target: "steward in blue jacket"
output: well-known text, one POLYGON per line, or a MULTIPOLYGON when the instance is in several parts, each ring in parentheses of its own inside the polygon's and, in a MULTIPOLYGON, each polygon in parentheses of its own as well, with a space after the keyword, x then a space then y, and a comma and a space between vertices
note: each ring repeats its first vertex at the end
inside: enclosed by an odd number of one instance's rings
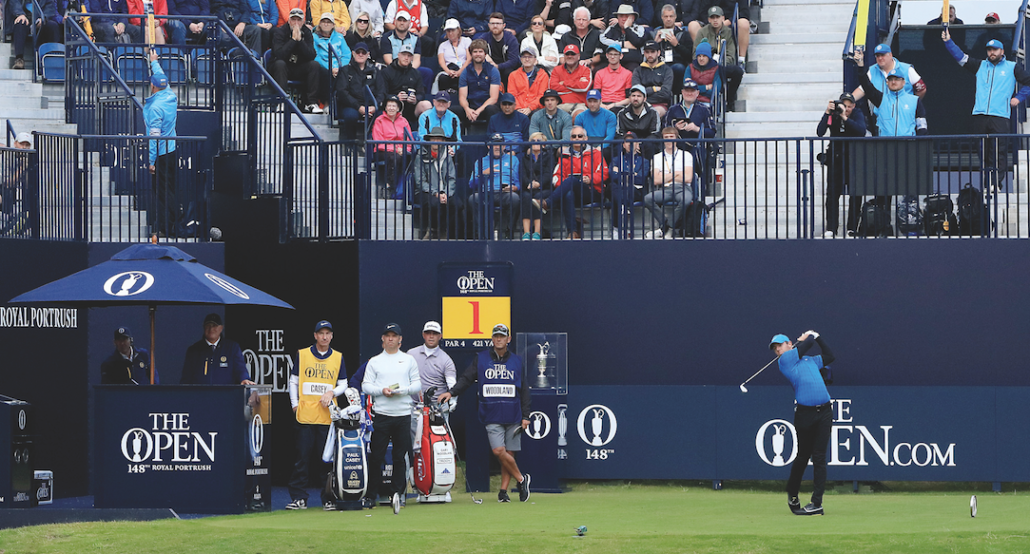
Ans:
POLYGON ((241 350, 238 344, 223 337, 222 333, 223 327, 221 317, 217 314, 213 313, 205 316, 202 339, 190 346, 186 351, 180 384, 253 384, 241 350))
POLYGON ((972 113, 974 117, 973 134, 995 134, 1010 133, 1010 121, 1011 107, 1016 107, 1030 95, 1030 75, 1018 64, 1005 58, 1005 51, 1001 42, 995 39, 986 44, 987 60, 981 60, 965 54, 951 39, 949 31, 945 30, 941 35, 947 49, 957 63, 976 76, 976 86, 975 101, 972 113), (1017 82, 1022 86, 1016 91, 1017 82))
MULTIPOLYGON (((158 61, 156 54, 151 53, 151 89, 152 95, 146 99, 143 112, 144 120, 149 136, 172 137, 176 136, 177 108, 177 98, 174 92, 168 85, 168 79, 158 61)), ((174 152, 176 148, 175 140, 150 140, 149 145, 149 164, 153 173, 159 157, 174 152)))
POLYGON ((856 74, 877 118, 877 125, 880 137, 901 137, 927 134, 926 112, 922 102, 916 95, 904 92, 905 78, 901 70, 896 67, 887 76, 887 91, 881 92, 875 88, 859 64, 856 74))

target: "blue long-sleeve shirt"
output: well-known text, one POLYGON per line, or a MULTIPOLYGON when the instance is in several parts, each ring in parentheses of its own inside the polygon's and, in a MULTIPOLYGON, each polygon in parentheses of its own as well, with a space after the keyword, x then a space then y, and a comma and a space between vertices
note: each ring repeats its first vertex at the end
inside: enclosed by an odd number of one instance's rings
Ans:
MULTIPOLYGON (((147 98, 144 107, 143 114, 148 136, 159 137, 176 137, 177 105, 177 98, 170 85, 147 98)), ((150 140, 149 145, 149 157, 150 165, 155 165, 158 156, 175 151, 176 145, 174 140, 150 140)), ((165 75, 158 61, 151 61, 151 69, 154 75, 165 75)))
POLYGON ((529 117, 515 110, 510 116, 503 113, 498 113, 492 116, 488 122, 487 135, 492 136, 496 133, 506 135, 518 133, 521 136, 516 140, 527 141, 529 135, 528 131, 530 122, 529 117))
POLYGON ((520 190, 520 172, 519 159, 511 152, 503 152, 500 157, 489 154, 476 163, 475 171, 468 184, 472 190, 485 191, 488 184, 493 192, 498 192, 505 187, 510 187, 516 190, 520 190), (490 175, 483 175, 483 170, 486 166, 490 168, 490 175))
MULTIPOLYGON (((190 16, 207 16, 211 15, 209 0, 167 0, 169 15, 190 16)), ((201 20, 193 19, 188 23, 197 23, 201 20)))
POLYGON ((834 357, 820 337, 814 340, 820 347, 822 354, 815 356, 804 356, 805 352, 812 346, 813 338, 797 343, 797 347, 784 353, 778 360, 778 368, 791 384, 794 390, 797 403, 804 406, 817 406, 830 402, 830 396, 819 370, 825 365, 832 363, 834 357))
MULTIPOLYGON (((127 0, 85 0, 89 13, 96 14, 127 14, 127 0)), ((94 21, 100 21, 113 24, 118 23, 128 24, 128 17, 120 17, 118 18, 112 18, 94 19, 94 21)))
POLYGON ((1003 58, 996 63, 986 60, 982 60, 966 55, 950 38, 945 44, 948 51, 958 63, 976 76, 976 89, 973 115, 986 115, 1009 118, 1011 113, 1009 101, 1014 97, 1022 103, 1030 96, 1030 75, 1018 64, 1003 58), (1017 82, 1020 86, 1016 92, 1017 82))
POLYGON ((278 20, 278 8, 275 0, 267 0, 263 3, 258 0, 248 0, 250 7, 250 17, 247 23, 258 24, 270 23, 274 26, 277 26, 278 20))
POLYGON ((463 32, 470 28, 475 28, 477 33, 484 32, 488 30, 488 16, 493 10, 494 1, 490 0, 450 0, 446 17, 457 19, 463 32))
POLYGON ((601 107, 596 113, 589 110, 580 113, 575 120, 575 124, 584 128, 588 137, 592 139, 602 138, 606 141, 611 141, 615 138, 617 123, 617 117, 611 111, 601 107))
POLYGON ((532 17, 537 14, 535 0, 497 0, 495 6, 495 10, 501 13, 505 16, 505 27, 514 30, 517 36, 528 28, 532 17))

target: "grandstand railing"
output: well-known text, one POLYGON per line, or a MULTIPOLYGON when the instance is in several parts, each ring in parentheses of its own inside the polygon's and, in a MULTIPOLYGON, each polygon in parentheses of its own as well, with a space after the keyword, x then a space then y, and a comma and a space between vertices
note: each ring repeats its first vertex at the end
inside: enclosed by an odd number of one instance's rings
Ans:
POLYGON ((6 147, 11 148, 14 141, 16 137, 16 132, 10 120, 6 120, 5 132, 6 140, 6 147))
POLYGON ((4 172, 2 196, 6 225, 0 225, 0 236, 49 240, 113 242, 144 242, 157 231, 155 215, 159 201, 156 177, 149 172, 149 146, 175 140, 177 165, 174 170, 175 190, 163 197, 170 207, 174 224, 161 232, 165 240, 206 241, 208 228, 206 202, 212 185, 209 171, 197 169, 205 137, 86 136, 34 133, 35 149, 31 151, 0 148, 0 164, 13 170, 4 172), (87 149, 87 143, 104 145, 100 150, 87 149))
MULTIPOLYGON (((835 231, 835 238, 860 238, 864 230, 872 235, 898 238, 959 237, 1030 238, 1027 187, 1030 176, 1030 155, 1025 148, 1030 135, 940 137, 832 139, 827 138, 707 139, 676 145, 692 149, 694 177, 691 189, 705 209, 662 233, 692 240, 791 239, 825 238, 825 231, 835 231), (834 205, 826 190, 833 172, 819 160, 832 146, 849 151, 849 182, 871 182, 864 196, 851 198, 846 191, 837 201, 840 224, 836 230, 825 227, 827 207, 834 205), (978 227, 958 234, 959 200, 968 195, 981 197, 984 211, 978 227), (927 197, 938 194, 951 198, 954 219, 935 227, 925 222, 935 216, 927 208, 927 197), (886 207, 863 219, 862 212, 866 201, 880 202, 886 207), (890 227, 876 230, 871 217, 878 214, 890 227), (998 153, 995 162, 980 163, 992 149, 998 153), (960 192, 968 185, 976 194, 960 192)), ((412 173, 430 144, 423 141, 367 142, 369 155, 352 143, 293 144, 289 147, 292 179, 284 197, 291 213, 285 236, 302 240, 366 239, 371 240, 470 239, 495 240, 520 239, 524 231, 518 205, 492 207, 495 193, 480 195, 482 218, 473 217, 473 202, 468 182, 491 143, 473 140, 449 145, 448 156, 456 162, 457 198, 463 205, 452 221, 431 220, 447 212, 430 211, 415 192, 420 186, 412 173), (390 163, 402 169, 390 194, 385 193, 390 163), (396 146, 404 153, 392 160, 375 153, 379 147, 396 146)), ((626 187, 609 178, 601 196, 582 198, 575 196, 572 217, 555 208, 541 217, 541 233, 545 239, 569 238, 575 233, 592 240, 642 239, 661 228, 637 196, 620 214, 615 211, 614 190, 626 187), (614 221, 625 217, 616 234, 614 221)), ((630 141, 653 150, 660 149, 661 140, 630 141)), ((504 147, 519 150, 529 144, 510 139, 504 147)), ((671 224, 676 211, 669 206, 664 213, 671 224)), ((569 142, 545 143, 550 148, 569 146, 569 142)), ((643 191, 653 190, 650 178, 643 191)), ((617 152, 622 142, 610 146, 617 152)))
MULTIPOLYGON (((202 44, 155 46, 159 61, 178 97, 180 111, 208 111, 219 114, 222 123, 220 152, 247 152, 250 179, 259 183, 257 194, 282 194, 287 172, 284 146, 294 141, 322 142, 322 138, 284 89, 277 84, 262 64, 260 56, 247 48, 225 23, 214 17, 155 16, 163 20, 201 20, 205 22, 206 41, 202 44), (294 123, 301 129, 300 136, 294 136, 294 123)), ((66 66, 69 77, 66 81, 68 122, 77 124, 82 134, 138 134, 142 123, 140 99, 150 95, 148 47, 144 44, 94 43, 78 23, 86 14, 70 13, 66 19, 66 66), (136 116, 133 129, 126 129, 124 122, 115 127, 107 120, 129 107, 136 116)), ((146 18, 142 15, 87 14, 92 23, 111 17, 146 18)))

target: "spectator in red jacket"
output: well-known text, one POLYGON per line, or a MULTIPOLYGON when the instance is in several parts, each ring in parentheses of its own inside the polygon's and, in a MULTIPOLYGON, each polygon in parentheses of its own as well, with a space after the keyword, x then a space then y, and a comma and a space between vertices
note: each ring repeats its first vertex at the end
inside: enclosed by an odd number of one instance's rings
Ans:
MULTIPOLYGON (((162 45, 167 43, 167 32, 165 31, 166 19, 155 18, 155 36, 152 43, 162 45)), ((129 18, 130 24, 141 27, 145 42, 149 44, 149 30, 146 19, 138 18, 129 18)), ((136 14, 145 14, 144 2, 141 0, 127 0, 127 4, 129 13, 136 14)), ((169 14, 167 0, 153 0, 154 14, 158 16, 166 16, 169 14)))
POLYGON ((604 184, 608 177, 608 166, 600 148, 591 146, 586 142, 588 137, 584 127, 573 125, 570 136, 572 144, 562 148, 552 177, 553 191, 543 199, 533 201, 534 206, 545 214, 552 208, 560 209, 563 213, 567 230, 572 238, 581 238, 581 231, 575 219, 575 208, 602 199, 604 184))
POLYGON ((564 63, 554 68, 551 74, 549 89, 556 90, 561 97, 559 108, 573 116, 573 120, 580 113, 586 110, 586 92, 592 88, 592 75, 589 65, 580 64, 580 49, 575 45, 571 44, 564 48, 564 63))
MULTIPOLYGON (((385 101, 384 112, 375 120, 372 130, 372 140, 377 141, 401 141, 410 140, 411 130, 409 123, 402 115, 403 103, 397 96, 390 96, 385 101)), ((380 191, 383 198, 391 198, 398 183, 408 154, 403 146, 399 144, 376 144, 375 149, 379 160, 385 162, 385 183, 384 190, 380 191)))

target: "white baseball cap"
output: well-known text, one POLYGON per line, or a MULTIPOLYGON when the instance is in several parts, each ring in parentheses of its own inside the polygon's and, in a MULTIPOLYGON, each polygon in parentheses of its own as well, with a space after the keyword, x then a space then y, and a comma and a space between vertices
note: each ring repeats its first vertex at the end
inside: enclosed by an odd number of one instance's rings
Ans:
POLYGON ((460 29, 460 25, 457 19, 451 18, 445 21, 443 28, 445 30, 456 29, 460 29))
POLYGON ((442 328, 440 323, 435 321, 429 321, 424 324, 423 332, 431 332, 442 333, 442 328))
POLYGON ((25 142, 30 144, 30 147, 33 143, 33 135, 28 132, 21 132, 16 135, 15 141, 21 143, 25 142))

